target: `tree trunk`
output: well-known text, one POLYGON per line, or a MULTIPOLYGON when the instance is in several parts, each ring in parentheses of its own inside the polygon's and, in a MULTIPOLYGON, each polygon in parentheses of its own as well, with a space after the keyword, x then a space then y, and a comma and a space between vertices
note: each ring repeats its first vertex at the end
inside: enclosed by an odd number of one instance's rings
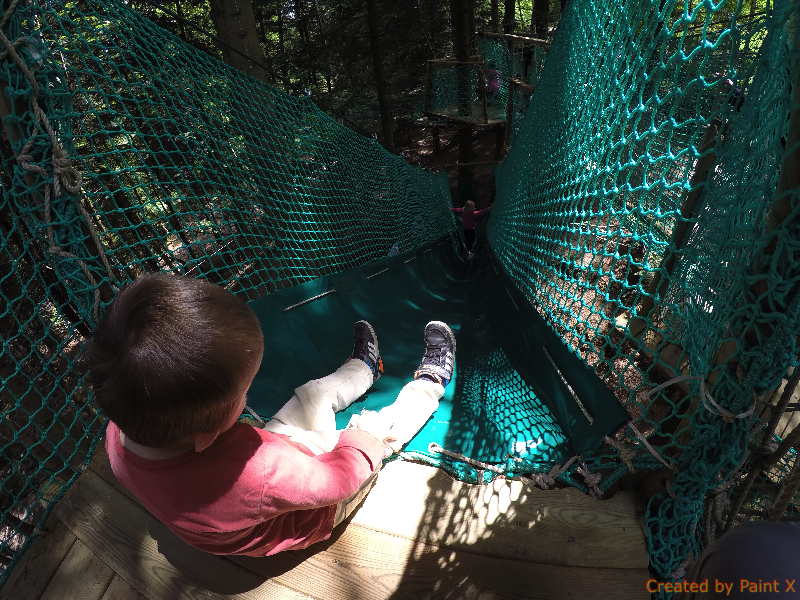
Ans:
MULTIPOLYGON (((243 53, 259 62, 263 62, 263 57, 251 0, 210 0, 211 15, 218 36, 243 53)), ((227 47, 221 48, 224 62, 245 73, 264 82, 268 82, 267 73, 261 67, 227 47)))
POLYGON ((549 0, 533 0, 531 23, 531 33, 540 39, 546 39, 548 31, 549 9, 549 0))
POLYGON ((283 57, 285 56, 284 35, 285 24, 283 16, 284 10, 281 6, 278 11, 277 19, 279 42, 279 52, 281 57, 280 64, 280 70, 282 81, 286 82, 288 79, 287 65, 285 60, 283 57))
POLYGON ((504 5, 503 28, 504 33, 509 34, 514 33, 515 17, 515 10, 516 6, 515 0, 504 0, 504 5))
POLYGON ((499 0, 491 0, 490 23, 490 31, 494 33, 498 33, 499 23, 499 0))
POLYGON ((470 52, 477 55, 477 46, 475 20, 475 0, 467 0, 467 27, 470 52))
POLYGON ((561 12, 561 14, 563 14, 565 10, 568 0, 560 0, 561 12))
MULTIPOLYGON (((457 61, 466 63, 469 59, 469 45, 470 33, 468 29, 469 19, 468 15, 470 0, 451 0, 451 7, 454 47, 457 61)), ((458 71, 457 76, 459 103, 459 113, 471 114, 471 88, 469 66, 457 66, 458 71)), ((458 129, 459 149, 459 162, 464 163, 471 162, 473 153, 472 142, 472 128, 468 126, 463 126, 458 129)), ((458 191, 462 203, 474 197, 472 181, 472 171, 471 167, 459 168, 458 191)))
POLYGON ((390 152, 394 153, 393 128, 388 87, 383 67, 382 54, 380 44, 378 15, 376 8, 376 0, 366 0, 370 43, 373 61, 381 121, 383 145, 390 152))

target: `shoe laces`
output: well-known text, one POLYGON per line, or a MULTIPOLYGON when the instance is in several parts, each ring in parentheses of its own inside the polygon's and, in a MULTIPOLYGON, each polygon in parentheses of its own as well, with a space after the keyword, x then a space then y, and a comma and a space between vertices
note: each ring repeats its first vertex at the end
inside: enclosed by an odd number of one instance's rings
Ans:
POLYGON ((447 350, 444 346, 436 345, 427 345, 425 353, 425 358, 429 358, 436 359, 445 358, 447 354, 447 350))
POLYGON ((359 338, 355 340, 354 347, 354 354, 361 356, 370 356, 369 345, 369 341, 363 338, 359 338))

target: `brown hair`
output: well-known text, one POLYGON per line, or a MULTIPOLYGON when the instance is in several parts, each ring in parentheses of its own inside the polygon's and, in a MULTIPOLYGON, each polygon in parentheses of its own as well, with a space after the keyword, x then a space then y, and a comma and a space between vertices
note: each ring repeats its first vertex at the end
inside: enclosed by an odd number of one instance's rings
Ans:
POLYGON ((263 349, 263 337, 257 318, 248 305, 225 289, 205 281, 182 276, 149 273, 122 289, 107 310, 86 346, 90 367, 90 379, 96 403, 133 442, 156 448, 166 447, 192 434, 216 430, 227 421, 244 386, 263 349))
POLYGON ((467 200, 464 205, 464 209, 471 210, 475 211, 475 204, 473 200, 467 200))

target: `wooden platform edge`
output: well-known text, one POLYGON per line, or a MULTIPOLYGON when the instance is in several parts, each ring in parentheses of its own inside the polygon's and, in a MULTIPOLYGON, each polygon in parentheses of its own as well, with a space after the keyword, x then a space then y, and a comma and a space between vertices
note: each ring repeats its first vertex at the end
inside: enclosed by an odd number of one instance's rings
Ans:
POLYGON ((266 558, 212 556, 194 549, 179 540, 142 508, 123 495, 94 472, 86 471, 57 509, 79 539, 105 560, 122 578, 151 600, 194 598, 198 595, 213 598, 269 598, 276 599, 293 598, 335 600, 356 597, 366 600, 379 600, 428 594, 431 590, 469 584, 471 590, 495 594, 488 597, 546 599, 561 597, 565 585, 573 586, 577 598, 601 598, 610 586, 631 598, 645 598, 646 570, 587 569, 548 565, 489 557, 465 551, 457 551, 382 533, 378 534, 346 522, 329 540, 315 544, 305 550, 285 552, 266 558))
POLYGON ((51 517, 47 525, 47 534, 36 538, 13 569, 6 582, 0 590, 0 600, 38 600, 50 582, 77 539, 75 535, 57 518, 51 517))

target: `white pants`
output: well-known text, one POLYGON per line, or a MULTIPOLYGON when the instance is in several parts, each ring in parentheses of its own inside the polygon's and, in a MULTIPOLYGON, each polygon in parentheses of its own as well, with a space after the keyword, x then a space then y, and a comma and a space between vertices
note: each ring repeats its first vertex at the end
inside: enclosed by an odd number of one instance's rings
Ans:
MULTIPOLYGON (((295 389, 295 394, 273 417, 264 427, 265 430, 286 435, 303 444, 318 455, 332 451, 339 439, 340 431, 336 430, 335 413, 347 408, 371 387, 373 378, 370 368, 362 360, 354 359, 347 362, 333 373, 323 378, 310 381, 295 389)), ((380 414, 392 422, 392 435, 398 440, 389 444, 393 451, 398 451, 420 430, 437 408, 445 389, 440 384, 425 380, 415 380, 405 385, 394 403, 380 410, 380 414)), ((353 415, 351 426, 355 422, 357 415, 353 415)))

